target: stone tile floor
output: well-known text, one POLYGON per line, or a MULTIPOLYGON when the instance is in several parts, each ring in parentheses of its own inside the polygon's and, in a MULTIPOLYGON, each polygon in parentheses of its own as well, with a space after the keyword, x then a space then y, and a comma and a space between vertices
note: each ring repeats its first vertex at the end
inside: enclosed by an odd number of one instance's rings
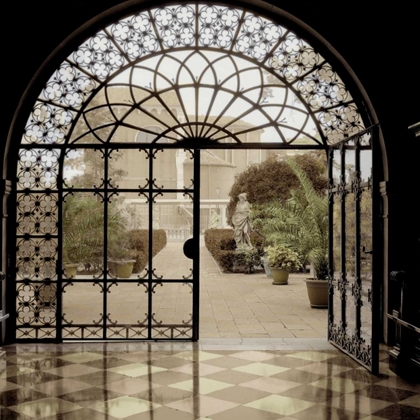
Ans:
POLYGON ((280 286, 272 284, 272 280, 263 271, 254 274, 232 273, 222 273, 206 248, 201 245, 200 276, 201 285, 200 294, 200 336, 204 338, 228 337, 255 338, 321 338, 327 336, 327 309, 315 309, 310 307, 304 280, 309 275, 303 274, 291 274, 289 278, 289 284, 280 286))
POLYGON ((420 384, 403 380, 388 370, 388 349, 381 348, 381 375, 374 376, 338 350, 272 350, 264 348, 264 339, 253 340, 255 349, 241 345, 223 345, 224 339, 218 339, 218 349, 205 343, 104 343, 20 344, 3 346, 6 356, 6 370, 0 376, 0 419, 5 420, 111 420, 115 419, 136 420, 308 420, 359 420, 412 420, 420 418, 420 384))
MULTIPOLYGON (((200 338, 325 338, 327 334, 327 310, 310 308, 304 279, 308 276, 304 274, 291 274, 288 285, 274 286, 271 279, 262 270, 253 274, 235 273, 222 273, 202 241, 200 251, 200 338)), ((113 285, 107 297, 108 311, 111 319, 116 320, 120 323, 134 324, 148 312, 147 296, 136 282, 130 283, 120 282, 117 287, 113 285)), ((156 314, 156 319, 168 323, 178 323, 191 317, 192 309, 192 291, 181 283, 165 284, 160 287, 155 287, 153 295, 153 310, 156 314)), ((77 283, 66 287, 66 292, 63 296, 64 310, 67 319, 76 323, 91 323, 93 319, 100 320, 102 309, 102 296, 100 287, 92 287, 92 283, 77 283)), ((182 242, 168 242, 167 246, 153 259, 153 266, 157 277, 161 276, 165 279, 178 279, 189 275, 193 263, 183 255, 182 242)))
MULTIPOLYGON (((116 419, 139 420, 275 420, 279 419, 314 420, 379 420, 420 419, 420 384, 407 381, 397 376, 388 369, 388 349, 382 345, 380 357, 380 375, 375 376, 329 344, 326 339, 326 310, 310 309, 302 276, 292 276, 288 286, 274 286, 265 274, 222 274, 207 251, 202 247, 201 263, 200 338, 199 342, 138 342, 35 344, 17 344, 4 346, 6 369, 0 375, 0 420, 111 420, 116 419)), ((190 311, 191 299, 188 289, 179 284, 166 286, 155 301, 156 313, 166 321, 179 320, 190 311)), ((169 243, 154 261, 157 273, 176 279, 188 273, 191 262, 182 256, 180 243, 169 243)), ((110 294, 109 307, 125 322, 138 317, 132 306, 137 304, 137 313, 147 309, 132 292, 136 284, 122 283, 110 294)), ((64 302, 72 317, 80 314, 81 322, 96 310, 91 293, 80 293, 85 285, 92 290, 92 284, 77 284, 74 293, 69 289, 64 302)))

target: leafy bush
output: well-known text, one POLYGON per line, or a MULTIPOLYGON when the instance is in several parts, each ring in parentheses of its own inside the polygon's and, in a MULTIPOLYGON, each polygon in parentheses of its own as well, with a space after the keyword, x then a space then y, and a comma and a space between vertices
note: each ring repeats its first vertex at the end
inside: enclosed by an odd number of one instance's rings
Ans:
MULTIPOLYGON (((227 221, 232 226, 232 216, 235 210, 239 193, 247 193, 247 198, 252 206, 268 203, 274 200, 283 201, 291 197, 291 191, 299 186, 299 180, 289 164, 284 160, 279 160, 277 156, 272 155, 260 164, 256 164, 249 166, 246 170, 239 174, 229 193, 230 199, 227 209, 227 221)), ((318 152, 308 152, 291 158, 303 171, 307 175, 315 189, 320 194, 326 191, 328 181, 326 175, 326 155, 322 155, 318 152)))
POLYGON ((224 272, 232 272, 235 265, 241 265, 247 267, 247 272, 251 272, 254 266, 257 266, 261 264, 261 257, 263 253, 263 238, 256 232, 251 232, 251 241, 254 247, 254 250, 236 249, 236 243, 234 237, 234 231, 231 229, 207 229, 204 236, 205 242, 205 246, 224 272))
POLYGON ((222 251, 217 254, 217 258, 215 257, 216 261, 217 261, 223 272, 233 272, 234 265, 235 259, 235 255, 236 255, 235 251, 222 251))
POLYGON ((287 161, 299 180, 299 188, 294 189, 291 194, 291 198, 283 202, 277 201, 259 207, 253 215, 253 222, 267 238, 269 244, 286 244, 300 255, 303 264, 314 263, 316 279, 328 279, 328 273, 328 196, 318 194, 305 172, 293 161, 287 161))
MULTIPOLYGON (((136 261, 133 269, 133 273, 139 273, 147 266, 148 262, 148 249, 149 231, 145 229, 138 229, 129 231, 129 239, 131 247, 134 251, 133 259, 136 261)), ((153 257, 165 247, 167 243, 167 239, 165 230, 161 229, 153 230, 152 251, 152 255, 153 257)))
MULTIPOLYGON (((104 204, 91 194, 79 192, 68 194, 63 202, 63 264, 76 263, 83 267, 82 273, 94 273, 102 269, 103 264, 104 224, 104 204)), ((108 210, 107 225, 108 247, 113 248, 118 243, 123 240, 126 234, 125 225, 125 220, 118 207, 115 203, 109 203, 108 210)))
POLYGON ((299 257, 299 254, 283 244, 269 245, 265 249, 270 267, 275 268, 281 268, 291 272, 300 270, 301 264, 299 257))
POLYGON ((254 268, 262 265, 261 257, 264 255, 264 250, 261 248, 254 248, 250 249, 245 246, 241 246, 236 249, 234 261, 235 264, 244 267, 247 273, 252 273, 254 270, 254 268))

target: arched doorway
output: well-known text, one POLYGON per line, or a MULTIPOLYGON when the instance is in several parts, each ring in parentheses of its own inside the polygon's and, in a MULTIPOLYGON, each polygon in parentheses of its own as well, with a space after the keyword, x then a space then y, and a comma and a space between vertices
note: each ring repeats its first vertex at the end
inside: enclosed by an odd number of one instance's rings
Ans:
MULTIPOLYGON (((172 284, 174 279, 161 279, 154 276, 151 260, 154 202, 159 194, 187 194, 193 202, 199 198, 196 181, 191 187, 156 184, 154 159, 158 151, 166 157, 178 149, 187 150, 198 166, 201 149, 269 148, 318 149, 329 150, 331 166, 331 211, 341 209, 335 226, 340 226, 340 257, 335 259, 331 251, 331 273, 337 273, 337 278, 331 278, 331 299, 339 297, 338 306, 330 305, 330 340, 368 366, 372 366, 372 348, 377 347, 377 339, 368 335, 362 339, 362 291, 368 298, 363 308, 368 307, 374 293, 373 287, 362 290, 360 272, 361 250, 372 251, 357 239, 350 251, 346 246, 346 217, 350 193, 359 215, 363 192, 377 192, 360 159, 379 138, 371 128, 376 120, 365 108, 363 94, 355 87, 357 83, 338 56, 302 25, 301 30, 289 29, 290 19, 279 10, 273 19, 273 11, 244 5, 205 5, 183 2, 182 4, 145 9, 139 4, 138 11, 125 14, 120 8, 111 24, 108 17, 98 31, 98 21, 81 44, 67 46, 68 56, 52 71, 30 113, 24 126, 15 127, 16 155, 9 154, 9 173, 17 174, 17 181, 11 186, 16 198, 17 231, 9 232, 9 240, 16 244, 17 252, 10 255, 11 267, 16 267, 16 275, 11 280, 18 295, 14 333, 17 340, 112 339, 106 332, 117 323, 108 312, 107 294, 118 284, 128 283, 109 272, 108 259, 112 241, 113 199, 122 193, 139 195, 144 198, 148 213, 148 269, 139 282, 146 290, 147 321, 138 321, 141 339, 160 339, 152 332, 169 327, 153 319, 153 294, 157 285, 172 284), (65 238, 63 212, 67 197, 89 196, 93 206, 102 206, 99 274, 75 280, 62 269, 65 238), (72 320, 66 321, 63 311, 63 291, 75 285, 90 284, 98 288, 100 317, 89 324, 76 326, 78 331, 89 331, 90 337, 75 331, 72 320), (110 173, 118 169, 114 165, 116 155, 131 155, 136 153, 147 183, 120 187, 110 173), (68 185, 63 169, 72 165, 71 160, 89 156, 86 167, 92 169, 99 162, 98 170, 88 184, 68 185), (348 251, 359 269, 354 271, 352 279, 345 277, 348 251), (154 139, 140 144, 138 132, 149 134, 154 139), (333 161, 340 169, 339 181, 334 183, 333 161), (347 319, 356 318, 353 329, 349 329, 347 319), (349 163, 354 170, 350 178, 348 169, 349 163), (352 299, 355 303, 350 307, 345 303, 352 299), (161 130, 147 129, 157 125, 161 130)), ((193 258, 192 277, 178 280, 193 288, 191 308, 192 323, 183 329, 178 338, 198 339, 197 308, 197 261, 193 258)), ((350 232, 358 239, 361 223, 360 219, 350 232)), ((366 325, 372 326, 372 321, 366 318, 366 325)), ((124 325, 127 335, 131 326, 124 325)))

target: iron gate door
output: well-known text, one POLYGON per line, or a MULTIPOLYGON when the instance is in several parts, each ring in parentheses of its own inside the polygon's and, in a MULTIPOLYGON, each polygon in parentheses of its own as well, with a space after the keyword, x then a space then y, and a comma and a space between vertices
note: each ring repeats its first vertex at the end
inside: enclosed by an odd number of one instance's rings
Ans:
POLYGON ((378 182, 372 170, 377 165, 373 164, 375 136, 375 131, 367 130, 331 148, 329 154, 329 209, 330 237, 329 258, 330 262, 328 336, 330 342, 374 373, 378 373, 378 364, 380 316, 380 287, 379 270, 373 269, 379 265, 380 253, 374 253, 374 241, 378 238, 379 218, 378 182))
POLYGON ((199 152, 166 144, 158 145, 144 143, 67 145, 63 147, 28 147, 21 150, 19 171, 26 175, 28 165, 48 166, 53 174, 58 167, 53 181, 48 181, 46 172, 41 173, 43 183, 50 182, 49 189, 29 188, 22 182, 22 188, 17 189, 17 219, 18 223, 16 273, 17 300, 16 339, 50 340, 57 341, 82 340, 198 340, 199 275, 199 152), (187 166, 189 170, 184 170, 186 161, 194 163, 187 166))
POLYGON ((199 197, 198 193, 199 177, 199 152, 159 146, 146 148, 107 148, 87 149, 80 153, 75 150, 67 150, 63 168, 71 167, 70 156, 90 154, 87 165, 97 166, 95 171, 85 169, 82 183, 76 182, 79 187, 64 183, 62 206, 63 223, 62 246, 63 265, 60 307, 57 312, 62 313, 61 328, 62 340, 119 340, 123 339, 154 340, 197 340, 199 295, 198 283, 199 263, 199 197), (84 248, 91 248, 77 262, 77 272, 70 275, 65 262, 69 252, 83 254, 84 248), (78 218, 73 216, 70 223, 66 220, 71 214, 79 211, 78 206, 84 212, 83 225, 77 227, 78 218), (186 160, 194 161, 192 173, 179 175, 186 160), (124 272, 128 260, 132 264, 133 271, 124 272), (88 212, 92 212, 91 220, 86 223, 88 212))

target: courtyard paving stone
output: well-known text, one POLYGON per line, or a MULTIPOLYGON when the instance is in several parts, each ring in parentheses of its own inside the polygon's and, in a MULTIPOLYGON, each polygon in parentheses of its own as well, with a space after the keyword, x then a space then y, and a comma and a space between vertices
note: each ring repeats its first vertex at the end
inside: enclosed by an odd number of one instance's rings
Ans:
MULTIPOLYGON (((200 247, 200 338, 320 338, 327 337, 327 309, 315 309, 310 307, 304 280, 308 275, 302 274, 290 274, 289 284, 284 286, 274 286, 271 279, 263 272, 250 274, 236 273, 225 273, 221 271, 202 241, 200 247)), ((172 263, 176 261, 176 254, 180 255, 181 262, 177 269, 182 272, 182 263, 186 262, 182 255, 182 242, 169 242, 166 248, 157 255, 154 261, 161 271, 168 260, 172 263)))

